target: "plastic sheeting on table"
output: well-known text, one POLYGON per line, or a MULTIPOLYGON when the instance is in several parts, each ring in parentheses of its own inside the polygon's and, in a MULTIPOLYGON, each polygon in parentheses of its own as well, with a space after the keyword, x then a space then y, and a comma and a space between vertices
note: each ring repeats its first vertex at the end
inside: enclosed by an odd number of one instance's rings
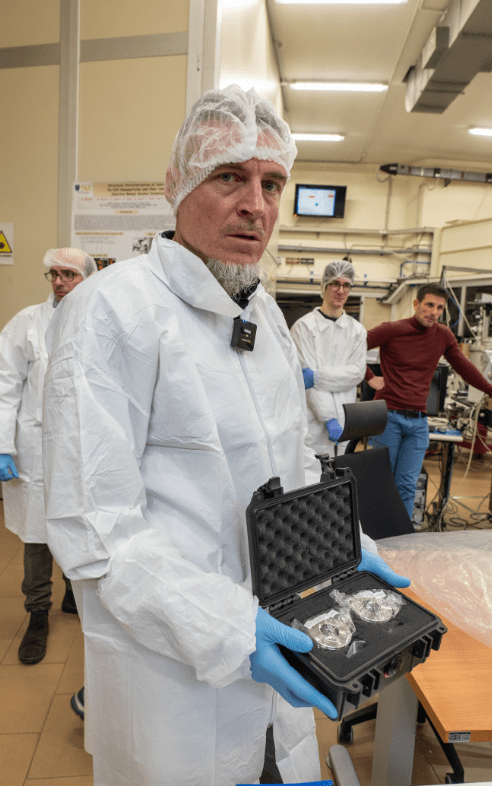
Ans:
POLYGON ((483 643, 492 647, 492 530, 472 531, 466 530, 457 532, 434 532, 409 534, 377 541, 379 554, 395 571, 409 577, 417 595, 454 624, 483 643))

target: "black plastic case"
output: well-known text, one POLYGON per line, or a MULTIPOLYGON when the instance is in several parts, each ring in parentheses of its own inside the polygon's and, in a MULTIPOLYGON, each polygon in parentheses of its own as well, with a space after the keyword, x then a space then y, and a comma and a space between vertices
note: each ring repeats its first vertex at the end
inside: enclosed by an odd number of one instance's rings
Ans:
MULTIPOLYGON (((330 594, 334 588, 350 594, 365 589, 395 589, 372 573, 356 571, 361 558, 360 534, 355 479, 348 468, 334 470, 324 462, 320 483, 284 493, 279 478, 272 478, 254 494, 247 510, 247 521, 254 594, 259 598, 260 605, 281 622, 289 626, 296 620, 302 622, 336 605, 330 594), (317 585, 331 578, 331 586, 316 591, 302 598, 298 594, 317 585)), ((349 646, 339 650, 321 649, 316 643, 308 654, 295 653, 281 646, 282 653, 293 667, 334 703, 339 719, 370 697, 427 659, 431 649, 438 650, 443 636, 447 629, 436 615, 404 596, 405 602, 395 618, 383 623, 367 622, 352 614, 356 629, 353 638, 365 642, 353 656, 347 657, 349 646)))

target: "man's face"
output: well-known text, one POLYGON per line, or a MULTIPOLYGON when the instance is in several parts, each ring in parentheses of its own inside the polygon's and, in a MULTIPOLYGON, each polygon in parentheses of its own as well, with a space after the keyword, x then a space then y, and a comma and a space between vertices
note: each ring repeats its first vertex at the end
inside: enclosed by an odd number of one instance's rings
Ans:
POLYGON ((349 279, 339 276, 337 279, 327 284, 325 289, 323 298, 324 304, 327 308, 333 311, 338 311, 342 310, 350 294, 351 283, 349 279))
POLYGON ((84 280, 82 275, 74 270, 63 266, 52 266, 50 269, 53 274, 55 273, 59 274, 52 282, 52 286, 55 298, 58 302, 84 280), (69 278, 75 273, 73 280, 67 280, 67 276, 69 278), (63 278, 59 278, 61 274, 63 278))
POLYGON ((185 197, 178 210, 174 240, 183 245, 203 260, 216 259, 224 263, 243 265, 255 264, 259 261, 268 243, 278 215, 280 199, 287 178, 283 167, 274 162, 251 159, 245 162, 218 166, 204 181, 185 197))
POLYGON ((446 302, 445 298, 436 296, 431 294, 426 294, 421 303, 416 299, 414 302, 415 316, 418 322, 425 327, 429 327, 436 323, 444 310, 446 302))

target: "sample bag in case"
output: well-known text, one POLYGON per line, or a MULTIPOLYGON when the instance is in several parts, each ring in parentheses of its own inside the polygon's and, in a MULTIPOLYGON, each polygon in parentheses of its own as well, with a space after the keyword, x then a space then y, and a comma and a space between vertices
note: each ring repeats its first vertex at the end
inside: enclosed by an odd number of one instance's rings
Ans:
POLYGON ((369 697, 426 660, 431 650, 438 650, 446 628, 438 617, 369 572, 357 572, 357 566, 361 559, 360 533, 355 479, 348 468, 333 470, 331 465, 322 461, 323 471, 320 483, 284 493, 279 478, 272 478, 254 494, 246 512, 254 593, 258 598, 261 606, 282 623, 309 632, 314 623, 327 634, 328 647, 317 644, 315 635, 312 651, 302 654, 280 647, 285 658, 308 681, 333 702, 340 718, 357 707, 369 697), (353 597, 366 592, 377 599, 383 593, 394 593, 404 599, 390 619, 379 621, 380 615, 352 613, 351 618, 355 628, 349 638, 344 627, 331 612, 340 609, 335 597, 353 597), (331 585, 303 597, 298 594, 329 580, 331 585))

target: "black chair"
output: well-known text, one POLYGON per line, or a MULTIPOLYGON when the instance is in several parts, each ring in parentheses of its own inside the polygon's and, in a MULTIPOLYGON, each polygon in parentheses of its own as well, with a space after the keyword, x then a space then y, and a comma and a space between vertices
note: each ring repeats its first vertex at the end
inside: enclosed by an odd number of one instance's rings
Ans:
MULTIPOLYGON (((346 452, 353 452, 360 439, 381 434, 385 430, 387 422, 387 406, 384 400, 366 401, 353 403, 343 404, 344 414, 345 421, 343 431, 339 439, 340 443, 348 441, 346 452)), ((335 457, 338 453, 337 448, 335 445, 335 457)))
POLYGON ((346 453, 333 459, 334 467, 349 467, 356 480, 359 515, 363 531, 375 540, 387 537, 415 533, 414 528, 399 494, 391 467, 389 451, 388 447, 384 447, 356 452, 346 453))
MULTIPOLYGON (((415 534, 414 528, 399 494, 391 468, 388 447, 346 453, 331 460, 336 467, 349 467, 356 480, 359 516, 363 531, 375 540, 405 534, 415 534)), ((417 723, 423 723, 428 720, 452 769, 452 773, 446 774, 445 783, 464 783, 464 771, 453 744, 443 742, 422 705, 419 704, 417 723)), ((350 744, 353 740, 353 726, 377 717, 377 702, 367 707, 363 707, 346 716, 340 723, 338 729, 338 742, 350 744)), ((355 438, 354 445, 359 441, 355 438)))

